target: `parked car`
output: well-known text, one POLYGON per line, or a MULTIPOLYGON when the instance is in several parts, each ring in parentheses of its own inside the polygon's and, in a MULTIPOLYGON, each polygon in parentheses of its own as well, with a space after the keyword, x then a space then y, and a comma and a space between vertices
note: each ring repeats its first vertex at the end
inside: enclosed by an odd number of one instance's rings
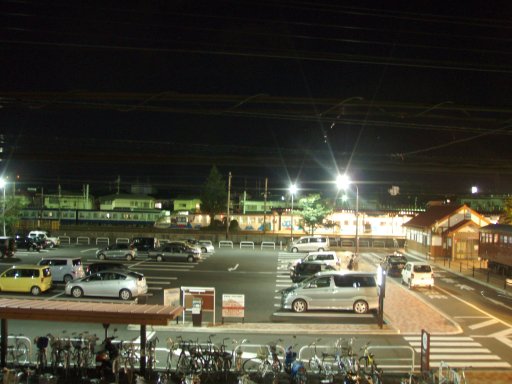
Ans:
POLYGON ((160 245, 159 240, 155 237, 137 237, 133 238, 130 244, 131 247, 136 249, 139 251, 147 252, 156 249, 160 247, 160 245))
POLYGON ((49 232, 39 230, 29 231, 28 237, 35 239, 42 240, 44 240, 47 247, 51 248, 60 246, 60 239, 59 237, 51 236, 49 232))
POLYGON ((6 257, 8 258, 13 257, 17 249, 15 239, 11 237, 5 236, 0 236, 0 255, 2 258, 6 257))
POLYGON ((29 292, 35 296, 50 289, 52 286, 52 276, 50 268, 46 266, 30 265, 16 265, 3 272, 0 276, 0 291, 13 292, 29 292))
POLYGON ((214 247, 212 241, 208 240, 203 240, 187 239, 186 242, 199 248, 202 253, 213 253, 214 251, 214 247))
POLYGON ((158 249, 149 252, 149 258, 158 261, 185 261, 192 262, 197 261, 201 259, 201 252, 194 247, 193 247, 181 242, 172 242, 170 243, 164 244, 164 246, 158 249))
POLYGON ((302 258, 295 260, 288 265, 288 267, 290 270, 300 263, 310 261, 316 261, 314 260, 322 261, 327 264, 336 269, 340 266, 341 263, 335 251, 323 251, 319 252, 309 252, 308 255, 302 258))
POLYGON ((123 300, 129 300, 135 297, 146 294, 148 289, 146 280, 143 274, 131 271, 109 270, 105 270, 86 277, 68 282, 65 288, 65 293, 76 298, 84 296, 118 297, 123 300))
POLYGON ((116 262, 104 261, 100 261, 102 262, 97 262, 89 264, 85 266, 85 272, 86 276, 92 275, 104 270, 114 270, 129 271, 129 267, 121 263, 116 262))
POLYGON ((434 286, 434 274, 432 268, 429 264, 422 262, 407 262, 401 273, 401 280, 402 284, 405 284, 411 289, 417 286, 425 286, 431 288, 434 286))
POLYGON ((290 272, 290 276, 291 280, 295 283, 299 282, 316 273, 324 271, 331 271, 336 270, 335 268, 321 260, 315 260, 311 261, 305 261, 297 264, 290 272))
POLYGON ((15 238, 16 245, 17 249, 25 249, 28 251, 37 251, 39 252, 40 250, 45 248, 45 240, 43 240, 35 238, 31 238, 26 236, 16 235, 15 238))
POLYGON ((370 310, 378 308, 378 292, 376 278, 375 274, 366 272, 336 271, 328 271, 318 273, 289 288, 282 290, 281 307, 298 312, 321 309, 330 310, 352 310, 359 314, 367 313, 370 310))
POLYGON ((330 246, 330 242, 328 237, 319 235, 320 236, 303 236, 296 240, 291 242, 288 246, 288 250, 295 253, 298 252, 305 252, 322 251, 329 250, 330 246))
POLYGON ((116 244, 113 244, 101 249, 96 251, 96 257, 101 260, 110 259, 124 259, 130 261, 136 259, 137 255, 137 248, 135 248, 126 243, 120 243, 116 244))
POLYGON ((389 255, 385 256, 384 260, 382 261, 381 266, 388 276, 396 276, 400 277, 403 269, 407 262, 407 258, 401 254, 396 253, 389 255))
POLYGON ((85 273, 83 268, 82 261, 80 257, 50 257, 46 258, 42 258, 38 263, 38 265, 43 266, 50 266, 52 273, 53 281, 62 281, 66 283, 72 280, 84 277, 85 273))

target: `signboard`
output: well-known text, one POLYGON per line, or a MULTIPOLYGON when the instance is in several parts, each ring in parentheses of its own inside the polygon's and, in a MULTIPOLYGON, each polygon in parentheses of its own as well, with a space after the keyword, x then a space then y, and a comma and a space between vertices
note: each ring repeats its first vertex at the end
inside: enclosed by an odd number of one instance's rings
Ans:
POLYGON ((245 294, 222 294, 222 317, 238 317, 245 318, 244 310, 245 311, 245 294))
POLYGON ((429 366, 430 344, 430 335, 427 331, 423 330, 422 329, 421 336, 421 372, 425 372, 429 371, 430 367, 429 366))
POLYGON ((179 307, 180 305, 180 288, 169 288, 163 290, 163 305, 168 306, 175 307, 179 307))

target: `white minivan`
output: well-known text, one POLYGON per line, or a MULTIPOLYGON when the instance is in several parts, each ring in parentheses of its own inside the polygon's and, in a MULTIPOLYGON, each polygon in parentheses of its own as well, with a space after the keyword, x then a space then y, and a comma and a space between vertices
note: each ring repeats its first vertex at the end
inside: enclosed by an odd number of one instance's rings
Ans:
POLYGON ((291 242, 288 246, 289 251, 294 253, 299 252, 313 252, 317 251, 320 252, 325 251, 330 249, 330 245, 329 238, 325 236, 318 235, 316 236, 303 236, 296 240, 291 242))

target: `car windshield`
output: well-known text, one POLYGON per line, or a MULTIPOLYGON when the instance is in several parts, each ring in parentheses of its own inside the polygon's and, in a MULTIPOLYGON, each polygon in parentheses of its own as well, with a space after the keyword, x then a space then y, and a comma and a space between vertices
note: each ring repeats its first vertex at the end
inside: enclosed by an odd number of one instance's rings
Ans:
POLYGON ((414 266, 414 272, 421 273, 427 273, 431 272, 431 267, 428 265, 416 265, 418 266, 414 266))

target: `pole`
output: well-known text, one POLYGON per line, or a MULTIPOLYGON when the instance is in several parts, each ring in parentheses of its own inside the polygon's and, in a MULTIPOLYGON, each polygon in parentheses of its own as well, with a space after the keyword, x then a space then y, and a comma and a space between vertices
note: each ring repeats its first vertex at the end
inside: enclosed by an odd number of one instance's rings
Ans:
POLYGON ((264 202, 264 211, 263 230, 264 235, 266 232, 266 219, 267 201, 267 194, 268 182, 268 178, 265 178, 265 183, 264 202))
POLYGON ((6 230, 5 213, 5 206, 6 208, 5 201, 6 197, 5 190, 5 186, 4 184, 3 191, 3 196, 2 209, 3 227, 3 234, 4 238, 6 235, 6 230))
POLYGON ((229 233, 230 205, 230 198, 231 180, 231 176, 232 178, 231 172, 229 172, 228 181, 228 186, 227 203, 227 207, 226 226, 226 239, 230 238, 229 237, 229 233))
POLYGON ((356 256, 358 256, 359 250, 359 237, 358 230, 359 226, 358 222, 359 208, 359 195, 358 186, 355 184, 354 184, 356 188, 356 229, 355 233, 356 241, 356 245, 355 252, 356 256))
POLYGON ((290 228, 291 234, 291 241, 293 241, 293 221, 294 217, 293 213, 294 201, 294 196, 292 191, 291 198, 291 230, 290 228))

